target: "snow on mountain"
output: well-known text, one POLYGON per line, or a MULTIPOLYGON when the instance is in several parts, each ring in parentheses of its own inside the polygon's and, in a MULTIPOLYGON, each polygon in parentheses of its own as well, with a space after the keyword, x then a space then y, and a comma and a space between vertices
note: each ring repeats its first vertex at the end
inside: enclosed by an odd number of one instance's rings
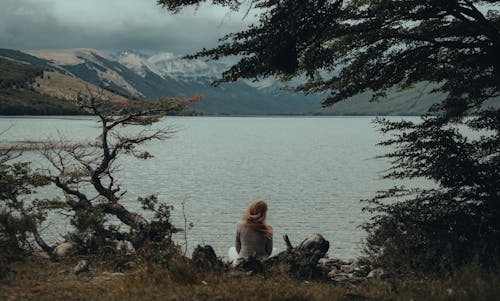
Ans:
POLYGON ((218 78, 227 67, 223 64, 211 62, 210 63, 199 59, 194 59, 190 60, 181 58, 182 56, 167 52, 164 52, 153 55, 146 60, 155 66, 164 76, 168 76, 175 79, 185 81, 195 81, 200 79, 204 80, 208 79, 212 80, 218 78))
POLYGON ((126 50, 116 55, 115 56, 118 61, 144 78, 147 74, 148 71, 152 72, 162 78, 164 78, 162 73, 154 64, 149 62, 146 56, 139 52, 130 50, 126 50))
MULTIPOLYGON (((149 71, 165 79, 168 78, 186 83, 195 83, 205 85, 209 85, 216 79, 221 77, 222 72, 228 68, 228 65, 218 62, 206 61, 199 59, 184 59, 182 55, 167 52, 163 52, 148 56, 137 51, 131 50, 127 50, 113 55, 118 61, 144 78, 145 78, 149 71)), ((274 78, 267 78, 256 81, 248 79, 241 80, 242 83, 256 89, 267 92, 275 93, 281 89, 284 85, 274 78)))

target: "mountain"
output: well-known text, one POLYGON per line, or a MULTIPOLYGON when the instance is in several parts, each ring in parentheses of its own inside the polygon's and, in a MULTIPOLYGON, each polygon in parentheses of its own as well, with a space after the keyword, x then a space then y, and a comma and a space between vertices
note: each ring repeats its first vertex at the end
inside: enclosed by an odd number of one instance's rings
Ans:
POLYGON ((207 115, 276 115, 295 114, 362 115, 417 115, 423 113, 444 95, 429 94, 430 88, 423 84, 409 90, 400 92, 395 91, 382 101, 377 103, 369 103, 369 94, 363 94, 323 110, 320 105, 322 95, 305 95, 282 89, 283 85, 276 80, 270 79, 254 82, 247 79, 214 87, 210 84, 229 66, 218 62, 208 62, 200 59, 188 60, 179 55, 167 52, 148 55, 132 50, 123 51, 111 54, 92 49, 40 50, 21 51, 5 49, 0 49, 0 57, 26 62, 40 68, 78 79, 91 84, 101 86, 122 96, 135 99, 154 99, 164 97, 189 97, 202 93, 205 99, 191 105, 192 109, 207 115))
POLYGON ((432 88, 427 84, 421 84, 408 91, 394 91, 385 99, 379 102, 371 102, 369 93, 358 95, 346 101, 324 109, 319 106, 323 95, 307 96, 285 90, 285 86, 274 79, 268 79, 255 82, 248 80, 241 80, 236 83, 225 84, 217 88, 211 87, 211 83, 218 78, 229 66, 215 62, 208 62, 201 60, 187 60, 178 55, 171 53, 161 53, 150 56, 145 55, 135 51, 131 50, 115 54, 115 58, 124 65, 144 77, 151 72, 163 78, 186 84, 210 97, 206 100, 194 105, 195 109, 208 114, 317 114, 340 115, 419 115, 426 112, 431 105, 442 99, 443 94, 430 94, 432 88))

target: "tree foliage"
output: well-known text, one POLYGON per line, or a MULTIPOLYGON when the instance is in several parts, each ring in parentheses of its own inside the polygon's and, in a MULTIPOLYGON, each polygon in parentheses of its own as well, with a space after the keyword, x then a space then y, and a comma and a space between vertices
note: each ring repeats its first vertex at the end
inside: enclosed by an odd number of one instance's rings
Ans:
POLYGON ((54 207, 56 202, 51 200, 29 199, 29 196, 33 195, 35 189, 42 186, 46 186, 48 183, 45 179, 31 170, 29 163, 19 162, 14 161, 20 154, 15 154, 10 150, 0 151, 0 267, 0 278, 5 272, 4 268, 7 262, 23 259, 28 250, 32 250, 36 248, 33 244, 33 240, 37 243, 39 247, 50 253, 51 249, 42 238, 38 230, 39 226, 46 218, 48 210, 54 207))
POLYGON ((437 184, 435 188, 411 188, 400 186, 379 192, 377 196, 370 201, 370 206, 366 210, 377 215, 364 226, 368 233, 366 251, 381 264, 405 271, 424 271, 439 272, 452 270, 459 266, 471 263, 478 264, 484 267, 497 266, 500 258, 500 205, 499 201, 500 193, 500 112, 496 110, 486 110, 478 116, 471 117, 465 120, 464 124, 443 126, 443 119, 439 117, 426 117, 420 122, 397 122, 386 120, 379 120, 383 132, 392 133, 392 138, 382 142, 382 145, 391 146, 394 150, 384 156, 393 162, 385 177, 391 179, 417 179, 426 178, 432 180, 437 184))
MULTIPOLYGON (((307 80, 296 88, 307 93, 330 92, 322 105, 329 106, 362 92, 370 92, 373 100, 381 99, 394 89, 410 89, 415 83, 428 82, 436 88, 431 92, 443 92, 444 97, 421 122, 394 122, 380 119, 381 131, 395 135, 381 144, 393 149, 385 156, 392 161, 392 167, 384 177, 392 179, 426 178, 438 184, 434 189, 411 189, 399 187, 380 192, 366 208, 375 215, 364 227, 368 231, 367 250, 379 263, 398 269, 428 270, 441 271, 474 261, 484 264, 499 262, 500 204, 499 166, 500 158, 500 110, 491 106, 500 95, 500 1, 460 0, 354 0, 350 1, 320 0, 256 0, 242 1, 210 1, 237 9, 253 7, 259 20, 245 30, 224 36, 216 48, 203 50, 191 56, 218 59, 225 56, 236 56, 240 60, 223 73, 216 84, 247 78, 259 79, 275 75, 286 81, 303 75, 307 80)), ((159 4, 175 12, 187 5, 198 5, 206 1, 158 0, 159 4)))
POLYGON ((9 60, 0 58, 0 88, 3 89, 15 87, 20 88, 26 88, 29 84, 33 82, 36 77, 43 75, 43 70, 32 65, 9 60))
POLYGON ((176 230, 170 222, 170 206, 158 202, 155 195, 140 197, 136 200, 145 211, 153 212, 153 218, 149 220, 139 213, 132 211, 122 203, 127 191, 123 189, 117 177, 117 161, 120 157, 131 156, 141 160, 153 157, 150 153, 139 149, 141 145, 151 141, 168 139, 173 133, 173 129, 166 127, 154 127, 153 125, 169 112, 183 109, 185 104, 177 100, 166 99, 153 102, 137 102, 115 103, 103 98, 103 94, 97 95, 90 91, 77 97, 77 104, 88 113, 97 116, 101 132, 94 142, 83 144, 69 144, 63 141, 50 143, 43 153, 52 166, 43 176, 61 190, 65 194, 64 202, 65 209, 72 214, 71 222, 75 230, 68 235, 69 240, 75 242, 81 253, 92 253, 107 248, 115 249, 118 242, 130 242, 136 250, 144 248, 161 248, 170 246, 172 233, 176 230))
MULTIPOLYGON (((466 101, 463 110, 498 94, 498 85, 500 70, 500 15, 496 6, 485 14, 477 7, 483 4, 498 5, 500 1, 408 1, 404 0, 392 1, 381 0, 373 1, 356 0, 349 1, 313 0, 302 1, 282 0, 250 1, 259 15, 258 22, 243 31, 230 34, 222 38, 218 47, 197 53, 192 57, 207 57, 213 59, 235 55, 242 58, 224 73, 218 83, 234 81, 240 78, 260 78, 268 76, 281 76, 286 79, 305 74, 309 80, 297 89, 307 92, 330 91, 331 95, 323 101, 323 105, 330 105, 365 91, 373 91, 373 98, 378 99, 393 87, 407 88, 416 82, 425 81, 436 83, 436 91, 443 91, 449 94, 447 104, 456 108, 460 107, 460 101, 466 101)), ((186 5, 199 4, 206 1, 180 1, 158 0, 160 4, 175 11, 186 5)), ((212 1, 214 3, 238 8, 239 1, 212 1)))
POLYGON ((68 241, 74 243, 79 254, 95 254, 102 255, 117 254, 123 246, 131 245, 137 254, 147 259, 166 264, 177 251, 171 239, 173 233, 178 230, 171 224, 170 215, 172 207, 162 202, 153 194, 137 198, 134 203, 143 210, 135 212, 125 204, 124 199, 129 204, 135 201, 127 198, 127 192, 120 183, 117 161, 121 158, 132 157, 143 160, 153 157, 149 152, 141 150, 140 146, 151 141, 168 139, 175 131, 169 126, 160 127, 155 124, 167 114, 183 110, 188 103, 200 100, 201 95, 188 99, 164 99, 148 102, 112 102, 104 97, 104 90, 97 94, 91 91, 77 96, 76 103, 85 112, 96 116, 99 124, 100 134, 95 141, 84 143, 70 143, 62 136, 59 141, 49 142, 42 146, 42 154, 49 163, 48 167, 35 172, 31 170, 30 163, 21 162, 21 155, 8 151, 0 153, 0 258, 2 263, 21 258, 30 251, 39 248, 51 255, 54 248, 45 243, 39 231, 40 226, 50 212, 54 214, 51 218, 69 216, 72 227, 68 233, 62 233, 68 241), (51 184, 60 189, 64 197, 52 200, 39 200, 32 197, 38 187, 51 184))

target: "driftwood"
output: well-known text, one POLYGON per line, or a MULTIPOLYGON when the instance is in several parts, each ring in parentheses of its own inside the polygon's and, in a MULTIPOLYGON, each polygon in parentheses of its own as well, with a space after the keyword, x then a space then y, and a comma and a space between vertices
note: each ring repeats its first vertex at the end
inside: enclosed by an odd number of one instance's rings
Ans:
POLYGON ((289 239, 288 235, 284 235, 284 239, 287 246, 287 250, 280 253, 263 261, 264 266, 268 269, 278 266, 283 267, 291 274, 300 279, 304 279, 321 278, 325 276, 323 270, 318 267, 319 258, 324 258, 329 248, 329 242, 320 234, 315 234, 310 236, 300 243, 297 247, 293 247, 289 239))

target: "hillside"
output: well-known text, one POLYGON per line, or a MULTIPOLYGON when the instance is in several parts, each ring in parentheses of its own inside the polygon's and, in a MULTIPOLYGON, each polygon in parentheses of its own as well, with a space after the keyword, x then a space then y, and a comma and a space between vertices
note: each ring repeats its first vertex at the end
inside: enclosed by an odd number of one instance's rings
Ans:
POLYGON ((284 84, 272 78, 257 81, 243 80, 215 87, 211 84, 228 66, 219 62, 204 61, 199 59, 189 60, 172 53, 161 53, 147 55, 132 50, 109 54, 93 49, 80 49, 21 51, 0 48, 0 56, 29 63, 36 67, 54 72, 49 81, 47 76, 40 83, 39 92, 58 97, 70 96, 87 85, 102 86, 124 98, 145 100, 167 97, 182 97, 187 98, 197 94, 204 94, 203 101, 192 104, 190 108, 207 115, 418 115, 426 113, 430 107, 445 95, 429 93, 432 89, 428 84, 422 83, 409 90, 391 92, 385 99, 375 103, 369 102, 369 93, 358 95, 328 108, 322 108, 320 103, 324 95, 306 95, 283 89, 284 84), (74 85, 77 88, 68 88, 74 85))
POLYGON ((36 78, 32 86, 37 91, 45 95, 47 95, 61 99, 74 99, 79 94, 88 95, 91 93, 94 95, 102 94, 104 98, 114 102, 127 102, 128 98, 111 92, 106 90, 102 90, 101 88, 77 78, 62 74, 57 72, 45 71, 42 76, 36 78))
POLYGON ((34 88, 37 77, 43 74, 43 70, 30 64, 0 58, 0 115, 58 115, 63 114, 68 115, 83 114, 73 103, 58 97, 51 96, 50 94, 46 94, 34 88))
POLYGON ((3 59, 0 58, 0 88, 8 88, 16 86, 20 87, 25 86, 27 82, 42 74, 43 70, 32 65, 28 63, 23 63, 17 62, 13 60, 3 59))

